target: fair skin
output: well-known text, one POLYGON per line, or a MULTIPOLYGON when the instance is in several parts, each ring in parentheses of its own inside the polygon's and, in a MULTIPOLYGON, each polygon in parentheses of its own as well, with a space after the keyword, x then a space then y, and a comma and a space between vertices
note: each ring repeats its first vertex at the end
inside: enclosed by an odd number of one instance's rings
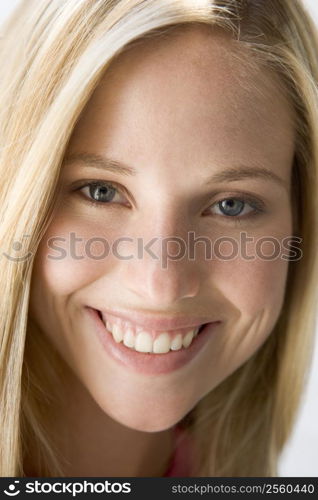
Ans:
MULTIPOLYGON (((122 236, 142 237, 148 242, 154 237, 178 236, 186 241, 189 230, 214 240, 223 235, 238 239, 241 230, 256 239, 268 235, 279 241, 292 234, 290 180, 294 146, 293 122, 290 108, 278 88, 277 81, 263 70, 245 66, 234 52, 234 42, 220 32, 208 33, 206 29, 192 28, 166 40, 147 41, 119 57, 105 76, 84 111, 72 135, 67 154, 86 152, 110 157, 136 169, 136 175, 129 176, 90 167, 78 162, 63 165, 61 174, 59 203, 37 254, 32 285, 30 313, 39 327, 57 349, 65 363, 65 406, 59 412, 55 432, 59 446, 69 461, 66 476, 159 476, 164 473, 172 448, 172 428, 205 396, 252 356, 262 345, 270 334, 278 318, 283 302, 288 266, 287 260, 245 259, 239 256, 232 260, 205 260, 203 247, 197 246, 194 260, 182 259, 169 262, 168 268, 160 267, 160 261, 149 258, 126 260, 110 255, 104 260, 66 258, 62 260, 47 260, 47 239, 53 236, 64 236, 66 247, 72 231, 85 241, 94 237, 104 237, 110 242, 122 236), (102 350, 85 313, 86 304, 99 310, 104 303, 108 308, 143 311, 166 315, 206 315, 222 321, 205 346, 191 362, 170 373, 153 376, 132 371, 113 360, 102 350), (90 205, 87 188, 77 193, 71 186, 75 181, 112 181, 119 190, 111 204, 90 205), (229 181, 205 182, 212 175, 243 166, 253 169, 262 166, 281 178, 281 183, 255 176, 229 181), (256 215, 248 201, 240 218, 224 216, 216 202, 243 194, 263 202, 264 211, 256 215)), ((255 255, 255 243, 248 243, 247 254, 255 255)), ((266 255, 272 253, 272 245, 266 244, 261 248, 266 255)))

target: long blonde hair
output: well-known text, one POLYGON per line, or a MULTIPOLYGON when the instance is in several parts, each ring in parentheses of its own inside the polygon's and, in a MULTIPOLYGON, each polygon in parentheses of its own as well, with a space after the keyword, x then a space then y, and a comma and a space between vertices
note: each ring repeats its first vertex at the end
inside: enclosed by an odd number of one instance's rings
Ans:
POLYGON ((133 42, 153 36, 167 35, 176 28, 195 23, 221 27, 250 51, 251 59, 278 74, 296 112, 296 149, 292 176, 294 200, 297 207, 295 234, 302 238, 302 259, 289 263, 288 279, 283 307, 272 334, 251 358, 197 404, 183 421, 197 444, 198 458, 197 476, 276 476, 279 456, 292 430, 310 364, 317 302, 318 152, 318 42, 313 24, 298 0, 23 0, 2 28, 0 52, 1 71, 0 84, 0 240, 1 244, 0 273, 1 278, 0 323, 1 346, 0 361, 1 414, 0 421, 0 476, 24 476, 23 461, 30 441, 37 450, 38 466, 43 476, 64 476, 61 460, 49 437, 51 411, 58 397, 57 390, 61 375, 57 356, 28 320, 28 305, 34 255, 50 219, 62 160, 76 122, 111 61, 133 42))

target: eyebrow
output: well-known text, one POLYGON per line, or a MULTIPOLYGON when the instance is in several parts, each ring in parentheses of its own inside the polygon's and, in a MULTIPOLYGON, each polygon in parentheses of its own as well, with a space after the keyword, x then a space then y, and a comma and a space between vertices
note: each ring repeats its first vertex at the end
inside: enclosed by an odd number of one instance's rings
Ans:
POLYGON ((125 175, 136 175, 137 173, 136 169, 127 165, 122 162, 96 154, 86 153, 74 153, 66 156, 63 161, 63 164, 71 164, 79 162, 89 166, 101 169, 115 173, 119 173, 125 175))
POLYGON ((266 168, 258 166, 252 167, 243 166, 239 166, 235 168, 231 168, 218 173, 214 174, 207 179, 207 183, 229 181, 229 182, 242 180, 248 178, 258 178, 274 182, 279 185, 285 189, 288 189, 287 183, 280 177, 272 171, 266 168))
MULTIPOLYGON (((266 168, 259 166, 250 167, 242 165, 216 173, 206 179, 205 184, 208 184, 227 181, 228 182, 243 180, 249 178, 258 178, 269 181, 272 181, 279 185, 285 189, 288 189, 287 183, 274 172, 266 168)), ((136 169, 123 163, 123 162, 100 155, 89 153, 82 152, 84 153, 75 153, 67 155, 63 160, 63 164, 83 163, 85 166, 89 166, 124 175, 137 175, 137 170, 136 169)))

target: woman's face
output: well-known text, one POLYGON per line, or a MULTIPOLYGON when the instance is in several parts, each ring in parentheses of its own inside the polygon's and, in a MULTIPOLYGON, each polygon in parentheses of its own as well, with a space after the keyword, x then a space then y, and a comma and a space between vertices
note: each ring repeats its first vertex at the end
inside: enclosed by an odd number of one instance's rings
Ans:
POLYGON ((288 267, 286 238, 292 235, 290 183, 294 138, 292 114, 274 77, 262 70, 248 66, 231 40, 220 32, 208 33, 206 29, 192 28, 165 40, 148 41, 123 54, 114 62, 84 110, 71 138, 61 173, 58 201, 53 218, 37 253, 32 284, 30 315, 58 350, 64 360, 105 413, 126 426, 143 431, 160 431, 172 426, 194 407, 196 403, 250 358, 270 335, 281 311, 288 267), (204 323, 214 323, 195 336, 188 347, 179 347, 192 339, 189 330, 204 323), (117 335, 125 337, 124 343, 115 341, 107 326, 117 335))

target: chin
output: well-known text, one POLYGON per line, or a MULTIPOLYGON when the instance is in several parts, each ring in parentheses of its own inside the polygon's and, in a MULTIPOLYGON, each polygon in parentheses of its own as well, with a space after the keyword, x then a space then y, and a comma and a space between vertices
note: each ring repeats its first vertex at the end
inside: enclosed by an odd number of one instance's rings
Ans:
POLYGON ((118 422, 123 425, 133 430, 150 433, 158 432, 162 432, 168 430, 180 421, 182 417, 175 419, 167 419, 165 415, 161 420, 160 418, 156 421, 148 419, 136 419, 134 420, 128 417, 128 418, 118 422))
POLYGON ((152 411, 141 409, 139 411, 134 408, 130 412, 128 407, 126 407, 121 409, 117 408, 110 411, 104 411, 114 420, 118 423, 133 430, 152 433, 153 432, 162 432, 172 427, 180 421, 185 416, 187 412, 181 413, 177 411, 168 414, 166 407, 162 406, 162 408, 154 408, 152 411))

